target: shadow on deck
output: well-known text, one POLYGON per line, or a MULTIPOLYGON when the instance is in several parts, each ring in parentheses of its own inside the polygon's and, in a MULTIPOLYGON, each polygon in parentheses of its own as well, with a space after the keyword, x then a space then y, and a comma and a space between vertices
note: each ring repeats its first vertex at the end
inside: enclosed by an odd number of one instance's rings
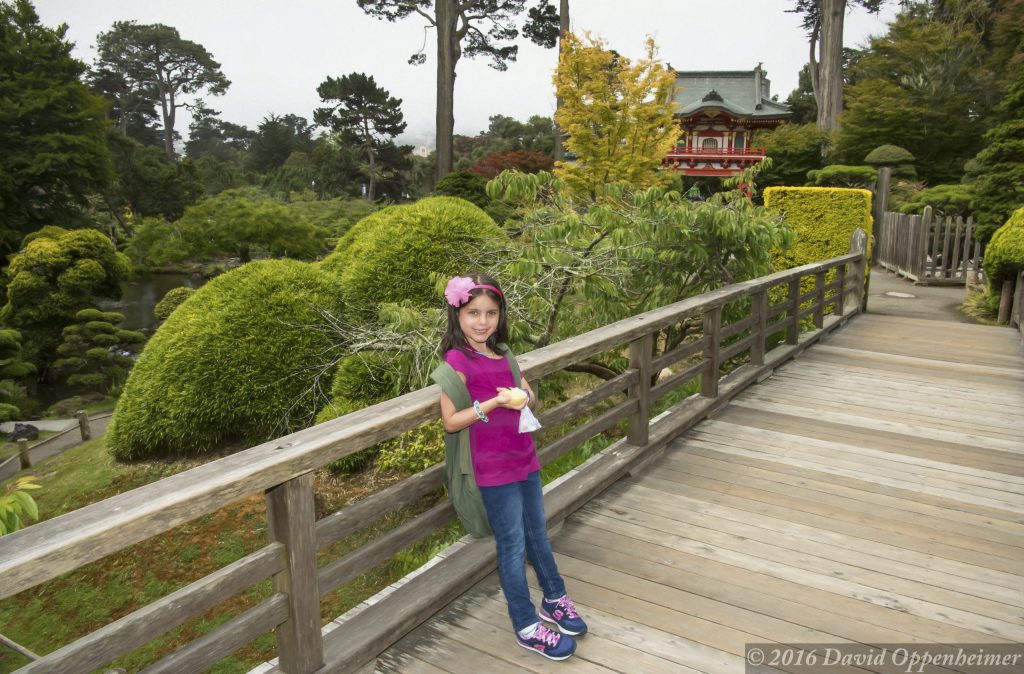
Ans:
MULTIPOLYGON (((573 659, 557 665, 559 671, 618 672, 740 672, 746 643, 1024 643, 1024 354, 1015 330, 868 314, 861 316, 739 396, 724 409, 674 441, 660 459, 635 476, 621 480, 573 515, 552 538, 557 560, 578 608, 592 626, 573 659)), ((496 577, 493 573, 379 656, 371 672, 549 671, 553 664, 516 646, 496 577)))

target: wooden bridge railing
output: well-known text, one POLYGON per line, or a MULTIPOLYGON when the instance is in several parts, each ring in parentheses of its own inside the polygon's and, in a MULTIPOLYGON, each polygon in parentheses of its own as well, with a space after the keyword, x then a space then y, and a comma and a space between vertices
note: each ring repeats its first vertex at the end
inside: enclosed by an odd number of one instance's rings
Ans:
POLYGON ((961 217, 934 218, 931 207, 926 207, 920 216, 886 211, 876 230, 879 265, 921 284, 977 285, 982 272, 981 262, 982 252, 980 242, 974 238, 974 220, 969 216, 966 221, 961 217))
MULTIPOLYGON (((265 492, 270 542, 263 548, 28 664, 18 672, 92 672, 271 577, 274 594, 143 671, 180 673, 200 671, 264 633, 276 630, 280 671, 296 674, 324 671, 351 671, 361 666, 489 572, 494 564, 493 543, 487 539, 467 541, 448 550, 444 561, 418 573, 323 638, 319 599, 451 520, 455 516, 447 500, 324 566, 317 567, 317 551, 391 512, 412 503, 443 486, 442 466, 435 466, 317 521, 314 510, 313 471, 331 462, 438 419, 438 389, 434 385, 257 446, 0 538, 0 598, 8 597, 214 511, 243 497, 265 492)), ((675 437, 858 311, 864 286, 866 234, 857 229, 848 254, 730 286, 638 315, 529 353, 519 358, 525 375, 533 381, 602 353, 619 353, 628 348, 630 366, 624 373, 539 415, 548 429, 591 412, 594 417, 538 450, 542 463, 548 463, 598 434, 626 422, 625 437, 545 488, 549 522, 557 523, 627 473, 652 460, 675 437), (661 329, 699 319, 704 327, 701 336, 655 358, 653 346, 661 329), (651 420, 656 400, 699 377, 701 390, 651 420), (723 308, 749 307, 746 317, 724 324, 723 308), (784 343, 770 351, 766 347, 777 333, 784 333, 784 343), (722 364, 746 360, 722 377, 722 364), (671 366, 675 373, 660 379, 658 373, 671 366), (800 333, 808 318, 814 329, 800 333)))

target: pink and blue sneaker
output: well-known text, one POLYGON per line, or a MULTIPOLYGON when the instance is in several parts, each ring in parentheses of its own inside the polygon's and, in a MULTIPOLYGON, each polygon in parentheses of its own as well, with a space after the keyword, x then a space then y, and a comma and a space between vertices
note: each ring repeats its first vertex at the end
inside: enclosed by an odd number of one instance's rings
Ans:
POLYGON ((586 634, 588 627, 576 610, 572 601, 566 594, 554 601, 542 598, 539 614, 542 619, 555 624, 563 635, 580 636, 586 634))
POLYGON ((534 633, 529 637, 524 637, 516 633, 517 643, 524 648, 535 651, 547 658, 558 661, 567 659, 576 651, 576 643, 572 638, 559 633, 548 628, 541 623, 537 623, 534 633))

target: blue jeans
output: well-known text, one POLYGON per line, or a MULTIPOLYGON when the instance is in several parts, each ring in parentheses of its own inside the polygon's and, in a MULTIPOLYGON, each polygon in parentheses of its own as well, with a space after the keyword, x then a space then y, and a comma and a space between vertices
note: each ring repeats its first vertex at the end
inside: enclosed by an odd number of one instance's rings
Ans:
POLYGON ((526 577, 524 556, 528 558, 536 573, 545 598, 556 599, 565 594, 564 582, 558 571, 547 535, 543 498, 539 471, 534 471, 524 481, 491 487, 479 487, 496 543, 499 578, 508 606, 508 610, 514 629, 520 631, 538 621, 538 614, 531 600, 526 577))

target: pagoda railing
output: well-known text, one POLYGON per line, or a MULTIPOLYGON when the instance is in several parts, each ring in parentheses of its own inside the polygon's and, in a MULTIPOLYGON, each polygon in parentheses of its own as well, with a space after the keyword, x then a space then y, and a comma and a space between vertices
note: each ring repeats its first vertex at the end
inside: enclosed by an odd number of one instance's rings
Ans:
POLYGON ((708 148, 699 147, 697 148, 690 148, 683 146, 677 146, 675 149, 667 154, 665 158, 680 158, 692 156, 705 157, 714 156, 762 158, 766 156, 764 147, 722 148, 724 147, 708 148))

